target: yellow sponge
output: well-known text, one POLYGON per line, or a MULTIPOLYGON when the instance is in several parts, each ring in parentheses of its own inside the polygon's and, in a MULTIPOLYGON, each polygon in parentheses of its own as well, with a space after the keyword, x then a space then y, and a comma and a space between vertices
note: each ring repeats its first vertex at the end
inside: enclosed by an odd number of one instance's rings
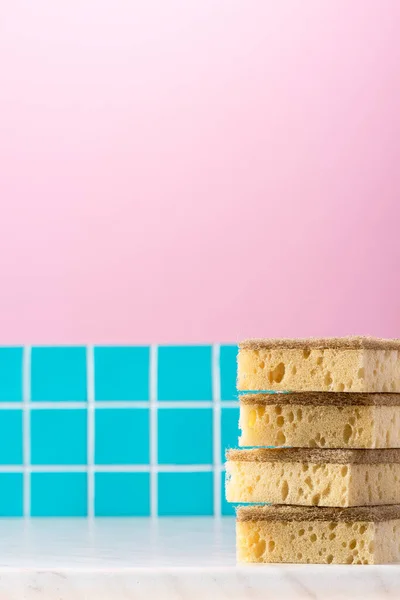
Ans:
POLYGON ((270 507, 240 507, 237 512, 236 536, 237 542, 237 558, 239 562, 280 563, 322 563, 353 564, 376 564, 400 561, 400 506, 362 507, 342 509, 326 508, 312 508, 272 506, 270 507))
POLYGON ((239 390, 256 391, 268 390, 356 392, 400 392, 400 341, 363 337, 348 337, 343 338, 277 339, 262 339, 245 341, 239 344, 237 386, 239 390))
POLYGON ((296 392, 287 394, 278 393, 272 394, 245 394, 240 397, 240 427, 242 431, 239 441, 239 446, 275 446, 337 448, 400 448, 400 394, 366 394, 319 392, 296 392))
POLYGON ((226 475, 226 497, 228 502, 243 503, 262 503, 308 505, 340 507, 371 505, 400 504, 400 449, 359 450, 285 449, 254 449, 252 450, 231 450, 227 452, 226 475))

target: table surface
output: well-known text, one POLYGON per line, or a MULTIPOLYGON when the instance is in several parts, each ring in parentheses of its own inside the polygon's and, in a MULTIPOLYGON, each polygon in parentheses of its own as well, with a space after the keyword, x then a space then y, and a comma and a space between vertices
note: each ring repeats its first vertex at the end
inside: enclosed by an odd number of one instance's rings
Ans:
POLYGON ((164 598, 170 600, 187 598, 191 600, 208 596, 213 599, 301 599, 362 599, 400 598, 400 565, 366 566, 304 565, 236 565, 234 523, 233 518, 185 518, 167 519, 107 519, 85 520, 66 519, 26 520, 0 520, 0 600, 35 599, 48 600, 90 600, 164 598))

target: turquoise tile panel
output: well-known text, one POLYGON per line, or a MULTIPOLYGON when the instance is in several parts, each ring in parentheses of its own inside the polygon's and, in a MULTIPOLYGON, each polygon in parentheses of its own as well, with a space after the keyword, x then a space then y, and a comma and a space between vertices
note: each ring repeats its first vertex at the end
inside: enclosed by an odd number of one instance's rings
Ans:
POLYGON ((78 472, 66 472, 62 473, 50 472, 36 472, 31 474, 31 515, 35 517, 87 517, 87 474, 78 472))
POLYGON ((134 347, 124 346, 119 347, 103 346, 94 348, 95 368, 95 398, 99 401, 147 401, 149 398, 149 361, 150 351, 148 346, 138 346, 134 347))
POLYGON ((168 472, 158 474, 158 512, 159 516, 213 516, 213 472, 209 472, 177 473, 168 472))
POLYGON ((23 477, 22 473, 0 473, 0 517, 21 517, 23 514, 23 477))
MULTIPOLYGON (((87 466, 87 408, 58 408, 57 402, 87 402, 87 352, 85 347, 35 347, 31 350, 31 370, 30 453, 32 465, 40 469, 40 465, 52 465, 53 472, 35 470, 31 475, 31 510, 33 516, 87 516, 87 472, 61 472, 61 465, 87 466), (34 408, 38 401, 53 403, 51 408, 34 408)), ((150 512, 150 473, 128 469, 133 465, 150 465, 150 408, 124 406, 125 402, 150 401, 150 346, 99 346, 94 348, 94 382, 95 402, 120 402, 106 408, 98 404, 94 411, 95 465, 127 465, 128 472, 106 471, 95 473, 95 516, 148 516, 150 512)), ((239 409, 222 403, 236 400, 236 365, 237 345, 220 345, 220 394, 222 402, 220 431, 213 432, 213 408, 205 405, 157 408, 157 458, 160 465, 171 465, 171 472, 157 474, 159 515, 213 515, 213 433, 221 437, 221 461, 225 460, 225 448, 238 446, 238 427, 239 409), (205 472, 190 471, 190 465, 210 465, 205 472), (173 472, 173 465, 187 465, 190 472, 173 472)), ((213 400, 212 363, 212 345, 192 345, 188 346, 159 346, 157 358, 157 393, 159 402, 173 401, 200 402, 213 400)), ((23 474, 3 471, 1 465, 23 465, 23 412, 20 407, 0 410, 0 516, 21 516, 23 512, 23 474)), ((0 347, 0 401, 16 402, 23 400, 23 348, 0 347)), ((224 482, 221 474, 221 515, 234 515, 234 507, 225 501, 224 482)))
POLYGON ((33 347, 31 357, 31 401, 87 401, 86 363, 86 347, 63 347, 33 347))
POLYGON ((13 401, 22 401, 22 382, 23 378, 22 374, 23 356, 23 347, 0 347, 0 401, 12 402, 13 401))
POLYGON ((124 473, 114 472, 112 473, 102 472, 95 474, 95 516, 104 517, 117 517, 146 516, 150 516, 150 477, 149 473, 124 473))
POLYGON ((87 461, 87 409, 32 409, 31 414, 31 461, 33 465, 85 465, 87 461))
POLYGON ((149 409, 135 408, 130 409, 120 408, 113 409, 105 408, 97 408, 95 412, 95 463, 100 465, 125 464, 149 464, 149 409))
POLYGON ((236 400, 237 398, 236 382, 237 374, 237 357, 238 347, 235 345, 221 345, 220 350, 220 371, 221 393, 221 400, 226 401, 236 400))
POLYGON ((22 431, 23 425, 22 410, 16 410, 12 409, 8 410, 0 410, 0 465, 22 465, 23 461, 23 436, 22 431))
POLYGON ((238 426, 239 416, 239 408, 221 408, 221 462, 225 462, 225 451, 229 448, 236 448, 238 445, 239 430, 238 426))
POLYGON ((195 400, 199 401, 212 399, 212 353, 211 346, 160 346, 158 350, 158 399, 162 401, 195 400))
POLYGON ((158 464, 211 464, 213 460, 213 420, 212 409, 204 408, 160 408, 158 412, 158 464))

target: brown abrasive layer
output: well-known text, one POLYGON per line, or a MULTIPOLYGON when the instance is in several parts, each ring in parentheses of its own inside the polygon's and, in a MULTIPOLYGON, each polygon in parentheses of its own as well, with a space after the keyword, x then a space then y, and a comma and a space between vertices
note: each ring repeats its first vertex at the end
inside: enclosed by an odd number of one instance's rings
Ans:
POLYGON ((253 339, 245 340, 239 343, 239 349, 251 349, 255 350, 259 349, 272 348, 303 349, 364 349, 387 350, 400 350, 400 339, 384 339, 367 336, 350 336, 339 338, 334 337, 330 338, 296 338, 292 339, 288 338, 277 338, 253 339))
POLYGON ((400 463, 400 449, 396 448, 382 449, 330 449, 308 448, 256 448, 254 449, 231 449, 226 451, 226 459, 229 461, 252 462, 288 462, 322 464, 326 463, 345 464, 366 464, 389 463, 400 463))
POLYGON ((358 406, 396 406, 400 405, 400 394, 380 393, 359 393, 313 392, 294 392, 286 393, 279 392, 275 393, 240 394, 239 399, 240 403, 246 405, 258 404, 273 405, 310 405, 319 406, 323 405, 338 406, 347 406, 351 405, 358 406))
POLYGON ((357 507, 340 508, 330 507, 310 507, 286 505, 276 505, 272 506, 243 506, 236 509, 237 521, 321 521, 340 522, 369 521, 378 522, 397 519, 400 519, 400 505, 363 506, 357 507))

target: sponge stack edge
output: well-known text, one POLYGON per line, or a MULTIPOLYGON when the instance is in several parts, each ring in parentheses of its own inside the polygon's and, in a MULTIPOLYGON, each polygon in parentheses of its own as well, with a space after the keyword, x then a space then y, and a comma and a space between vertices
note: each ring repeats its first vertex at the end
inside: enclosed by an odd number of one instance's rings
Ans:
POLYGON ((357 337, 292 340, 250 340, 239 344, 237 389, 251 393, 240 395, 240 449, 227 451, 226 494, 228 501, 252 505, 238 507, 236 529, 237 557, 240 562, 282 562, 354 564, 376 564, 400 560, 400 341, 357 337))

